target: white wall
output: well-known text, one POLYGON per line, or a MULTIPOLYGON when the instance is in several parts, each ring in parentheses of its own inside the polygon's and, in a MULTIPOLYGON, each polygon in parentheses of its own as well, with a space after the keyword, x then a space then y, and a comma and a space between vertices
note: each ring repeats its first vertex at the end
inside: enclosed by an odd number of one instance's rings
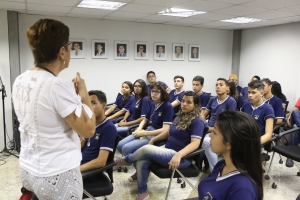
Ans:
MULTIPOLYGON (((6 124, 8 136, 9 136, 11 140, 13 136, 12 121, 12 116, 11 97, 10 76, 9 50, 8 37, 7 15, 7 11, 1 10, 0 11, 0 75, 4 85, 7 93, 7 97, 6 97, 4 102, 5 104, 5 114, 6 124)), ((0 120, 0 150, 1 152, 4 146, 3 124, 2 105, 2 92, 0 92, 1 97, 0 120)), ((7 139, 7 143, 9 141, 8 137, 7 139)))
POLYGON ((294 23, 290 24, 267 27, 243 30, 242 37, 240 71, 240 85, 246 86, 253 75, 258 75, 262 78, 269 78, 273 81, 277 81, 281 84, 283 93, 285 94, 290 102, 289 109, 293 108, 297 99, 300 95, 300 35, 299 37, 300 29, 300 23, 294 23))
MULTIPOLYGON (((204 91, 215 93, 214 85, 218 77, 229 77, 231 66, 232 42, 232 31, 165 25, 114 21, 91 19, 59 17, 51 17, 65 23, 70 29, 70 38, 82 38, 86 40, 86 59, 72 59, 69 68, 63 71, 60 76, 71 80, 75 75, 78 70, 86 81, 88 89, 101 89, 108 95, 108 102, 112 102, 120 90, 122 82, 128 80, 132 82, 139 78, 146 79, 146 73, 151 70, 156 71, 157 79, 165 82, 173 89, 173 77, 176 75, 181 75, 185 77, 186 83, 185 89, 191 90, 191 84, 192 78, 196 75, 202 75, 205 79, 205 86, 204 91), (201 62, 189 62, 187 58, 187 51, 185 53, 185 61, 172 61, 171 54, 172 43, 184 43, 186 50, 188 49, 188 44, 201 44, 201 62), (91 59, 91 39, 107 39, 109 43, 108 59, 91 59), (130 57, 129 60, 114 60, 113 52, 114 48, 114 40, 128 40, 130 57), (134 41, 149 41, 150 49, 149 61, 138 60, 134 60, 133 52, 134 50, 134 41), (166 42, 168 48, 167 61, 153 61, 153 42, 166 42)), ((19 18, 20 50, 21 72, 33 67, 33 58, 29 48, 26 36, 26 29, 40 19, 46 16, 20 14, 19 18)))

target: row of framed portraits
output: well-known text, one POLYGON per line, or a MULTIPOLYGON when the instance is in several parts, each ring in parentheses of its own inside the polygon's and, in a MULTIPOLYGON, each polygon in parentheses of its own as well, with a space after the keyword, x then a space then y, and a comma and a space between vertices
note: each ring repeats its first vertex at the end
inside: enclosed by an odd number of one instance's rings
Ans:
MULTIPOLYGON (((188 49, 186 49, 184 44, 180 43, 172 43, 172 50, 168 52, 167 43, 160 43, 156 42, 158 43, 154 43, 153 50, 153 60, 159 60, 163 61, 167 60, 167 54, 172 52, 172 60, 177 61, 184 61, 187 50, 188 52, 188 60, 193 61, 200 62, 200 45, 194 44, 189 44, 188 49)), ((106 40, 92 40, 92 59, 107 59, 109 50, 108 41, 106 40)), ((114 59, 119 60, 128 60, 130 55, 129 46, 129 41, 114 41, 114 59)), ((149 58, 150 47, 148 42, 140 42, 136 41, 138 42, 134 42, 134 59, 139 60, 148 60, 149 58)), ((72 42, 71 58, 75 59, 80 58, 85 58, 85 51, 86 49, 85 44, 85 40, 79 39, 70 39, 72 42)))

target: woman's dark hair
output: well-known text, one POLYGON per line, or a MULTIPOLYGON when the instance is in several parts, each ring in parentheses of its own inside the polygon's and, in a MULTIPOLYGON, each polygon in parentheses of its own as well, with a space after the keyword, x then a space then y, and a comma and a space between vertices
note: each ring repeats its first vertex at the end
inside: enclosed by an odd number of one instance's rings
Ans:
POLYGON ((88 92, 89 96, 94 95, 96 95, 98 100, 99 100, 100 103, 107 103, 107 101, 106 94, 103 92, 99 90, 92 90, 88 92))
MULTIPOLYGON (((148 96, 148 91, 147 86, 145 81, 141 79, 137 79, 134 83, 133 86, 138 82, 141 86, 142 91, 140 95, 141 99, 142 98, 146 96, 148 96)), ((135 95, 137 99, 137 95, 135 93, 135 95)))
POLYGON ((192 96, 193 98, 193 102, 195 105, 195 109, 188 113, 183 113, 181 109, 181 106, 178 114, 178 115, 174 120, 173 124, 178 126, 175 127, 179 130, 186 130, 186 128, 188 128, 194 118, 200 117, 201 109, 201 103, 199 95, 192 91, 188 91, 182 96, 192 96))
POLYGON ((273 80, 272 85, 271 91, 273 95, 281 99, 283 103, 285 103, 287 99, 286 98, 286 97, 282 92, 281 86, 279 82, 275 81, 274 82, 273 80))
MULTIPOLYGON (((165 84, 163 82, 159 81, 155 82, 155 83, 151 85, 151 89, 152 89, 156 87, 159 91, 160 89, 161 95, 161 101, 164 102, 168 102, 169 100, 169 96, 165 88, 165 84)), ((150 97, 152 101, 151 93, 150 96, 150 97)))
POLYGON ((60 48, 64 46, 67 52, 69 47, 65 46, 69 40, 69 28, 64 24, 62 22, 51 19, 39 19, 35 24, 28 28, 27 35, 28 41, 34 57, 34 64, 37 65, 43 64, 50 63, 57 59, 60 48))
POLYGON ((261 147, 260 140, 261 136, 259 128, 255 120, 249 115, 245 113, 237 111, 224 111, 219 114, 217 118, 216 125, 222 135, 224 139, 224 143, 226 142, 230 143, 231 147, 230 157, 234 165, 241 173, 250 178, 257 188, 259 196, 258 199, 261 200, 263 199, 262 167, 261 154, 261 147))
POLYGON ((229 86, 229 91, 228 95, 232 97, 237 101, 239 96, 239 94, 236 88, 236 85, 234 81, 230 80, 228 80, 229 86))
POLYGON ((130 89, 130 96, 129 94, 126 98, 123 94, 123 101, 121 105, 122 108, 125 106, 129 98, 132 94, 133 90, 133 86, 131 82, 127 81, 125 81, 121 84, 124 85, 122 84, 127 84, 130 89))
POLYGON ((263 78, 261 81, 266 83, 268 85, 272 85, 272 81, 268 78, 263 78))
POLYGON ((255 78, 258 80, 261 80, 259 76, 256 75, 252 77, 252 79, 255 78))

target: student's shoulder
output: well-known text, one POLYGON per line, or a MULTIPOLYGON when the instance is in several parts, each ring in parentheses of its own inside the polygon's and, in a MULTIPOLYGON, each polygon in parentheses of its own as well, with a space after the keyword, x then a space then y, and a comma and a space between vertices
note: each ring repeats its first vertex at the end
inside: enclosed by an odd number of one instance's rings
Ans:
POLYGON ((144 102, 149 102, 147 103, 151 102, 151 100, 148 96, 144 96, 146 97, 143 97, 141 101, 144 102))
POLYGON ((196 118, 192 120, 191 125, 199 124, 204 126, 205 125, 203 120, 202 120, 198 117, 196 117, 196 118))
POLYGON ((114 131, 116 130, 115 126, 111 120, 107 119, 106 120, 106 121, 102 124, 96 128, 96 132, 99 131, 101 131, 103 133, 110 133, 106 131, 109 130, 114 131))
POLYGON ((273 96, 272 101, 273 102, 282 104, 282 100, 279 98, 275 96, 273 96))
POLYGON ((173 110, 172 104, 169 102, 164 102, 162 106, 166 108, 170 108, 170 106, 173 110))
POLYGON ((227 97, 229 98, 225 101, 230 102, 236 102, 236 101, 233 97, 229 96, 227 97))

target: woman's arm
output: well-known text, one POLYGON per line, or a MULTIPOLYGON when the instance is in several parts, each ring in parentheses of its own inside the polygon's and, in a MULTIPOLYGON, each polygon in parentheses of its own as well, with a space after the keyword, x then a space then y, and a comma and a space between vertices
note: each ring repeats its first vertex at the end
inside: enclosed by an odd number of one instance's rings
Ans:
POLYGON ((123 115, 125 115, 123 114, 127 111, 123 110, 119 110, 119 111, 108 117, 108 119, 111 119, 109 120, 114 119, 123 115))
POLYGON ((121 124, 121 126, 130 126, 138 124, 143 121, 144 117, 141 117, 137 119, 129 122, 123 122, 118 124, 121 124))
POLYGON ((114 109, 115 111, 116 105, 112 105, 112 106, 108 108, 105 112, 105 116, 107 116, 113 112, 114 109))
POLYGON ((169 130, 165 131, 156 136, 149 141, 149 144, 154 144, 155 142, 163 140, 168 138, 170 134, 169 135, 169 130))
POLYGON ((156 136, 163 132, 167 130, 169 130, 170 124, 163 124, 163 127, 162 128, 150 131, 135 131, 133 134, 134 137, 151 136, 156 136))

